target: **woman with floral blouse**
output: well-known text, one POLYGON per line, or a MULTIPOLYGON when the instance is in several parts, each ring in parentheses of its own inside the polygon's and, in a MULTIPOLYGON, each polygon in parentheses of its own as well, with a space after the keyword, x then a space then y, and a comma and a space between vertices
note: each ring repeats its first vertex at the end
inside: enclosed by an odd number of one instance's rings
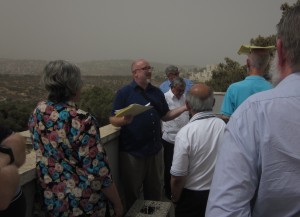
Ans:
POLYGON ((89 216, 93 217, 122 216, 123 210, 120 198, 113 181, 105 152, 100 141, 99 127, 96 120, 90 114, 79 109, 75 103, 78 99, 82 85, 80 71, 78 67, 68 62, 61 60, 49 62, 44 69, 42 78, 42 82, 48 92, 48 99, 38 103, 31 116, 29 122, 29 128, 34 148, 36 152, 36 165, 38 177, 38 181, 41 191, 43 206, 46 212, 46 216, 53 217, 89 216))

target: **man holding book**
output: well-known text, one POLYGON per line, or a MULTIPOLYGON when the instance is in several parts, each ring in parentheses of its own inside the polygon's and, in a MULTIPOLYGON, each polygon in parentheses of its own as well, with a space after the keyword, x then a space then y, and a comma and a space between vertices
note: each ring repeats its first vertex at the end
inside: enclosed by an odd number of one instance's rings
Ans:
POLYGON ((139 196, 143 186, 144 200, 161 200, 162 196, 163 165, 162 160, 161 122, 161 120, 166 121, 171 120, 177 117, 186 110, 186 105, 182 106, 173 110, 170 110, 163 94, 160 89, 152 85, 150 82, 152 74, 152 68, 147 60, 140 59, 133 62, 131 68, 133 80, 130 84, 125 86, 118 91, 114 101, 112 115, 110 118, 110 123, 115 126, 121 127, 119 147, 120 151, 120 171, 125 197, 126 208, 129 209, 139 196), (128 115, 119 117, 115 116, 115 111, 126 107, 132 104, 146 105, 150 103, 152 108, 135 116, 128 115))

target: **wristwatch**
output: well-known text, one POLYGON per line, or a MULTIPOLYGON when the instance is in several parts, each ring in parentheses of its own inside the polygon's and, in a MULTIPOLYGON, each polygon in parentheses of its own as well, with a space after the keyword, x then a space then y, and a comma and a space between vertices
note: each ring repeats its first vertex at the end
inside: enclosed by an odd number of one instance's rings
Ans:
POLYGON ((11 148, 4 145, 0 145, 0 152, 6 154, 8 154, 10 157, 10 163, 8 164, 11 164, 15 162, 15 160, 12 149, 11 148))

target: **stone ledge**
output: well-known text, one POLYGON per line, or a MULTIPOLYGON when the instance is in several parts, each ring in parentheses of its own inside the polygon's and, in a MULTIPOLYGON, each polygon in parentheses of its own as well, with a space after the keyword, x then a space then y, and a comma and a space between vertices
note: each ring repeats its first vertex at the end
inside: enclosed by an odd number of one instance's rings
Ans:
MULTIPOLYGON (((35 153, 34 151, 30 151, 30 153, 26 155, 26 160, 25 164, 21 167, 19 169, 20 179, 20 183, 22 186, 36 178, 35 161, 35 153)), ((102 144, 106 144, 114 139, 119 136, 119 128, 110 124, 100 128, 100 132, 102 144)), ((31 142, 30 139, 30 135, 29 131, 24 131, 19 133, 26 138, 27 144, 29 144, 29 146, 31 142)))

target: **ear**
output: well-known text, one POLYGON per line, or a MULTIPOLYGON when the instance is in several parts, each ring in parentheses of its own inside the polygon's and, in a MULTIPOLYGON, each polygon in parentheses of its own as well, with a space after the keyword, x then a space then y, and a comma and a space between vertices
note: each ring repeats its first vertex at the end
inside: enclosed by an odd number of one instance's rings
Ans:
POLYGON ((189 112, 191 108, 189 105, 187 101, 185 101, 186 106, 188 110, 189 112))
POLYGON ((246 61, 247 68, 249 69, 250 67, 250 61, 249 56, 246 61))
POLYGON ((279 37, 276 41, 276 46, 277 50, 276 50, 278 57, 278 64, 279 66, 283 66, 285 62, 285 56, 283 50, 282 40, 279 37))

